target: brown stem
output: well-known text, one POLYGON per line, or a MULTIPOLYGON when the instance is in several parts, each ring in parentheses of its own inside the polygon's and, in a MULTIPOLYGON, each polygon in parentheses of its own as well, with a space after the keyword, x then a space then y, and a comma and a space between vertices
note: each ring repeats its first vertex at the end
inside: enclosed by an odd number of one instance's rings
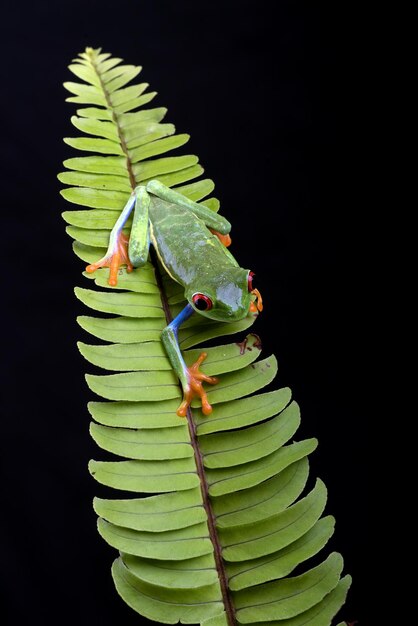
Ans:
POLYGON ((133 191, 136 187, 136 182, 135 177, 126 142, 121 128, 119 122, 118 117, 116 113, 113 109, 113 106, 108 92, 102 79, 101 75, 98 70, 94 62, 93 58, 91 58, 91 63, 98 77, 106 102, 108 108, 112 114, 112 118, 116 126, 121 147, 126 157, 126 164, 128 172, 130 183, 133 191))

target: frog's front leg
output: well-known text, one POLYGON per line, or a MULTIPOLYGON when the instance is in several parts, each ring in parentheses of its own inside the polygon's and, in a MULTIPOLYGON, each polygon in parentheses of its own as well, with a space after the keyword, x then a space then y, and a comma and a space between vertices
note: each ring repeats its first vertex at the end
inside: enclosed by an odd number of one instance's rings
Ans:
POLYGON ((206 416, 212 412, 212 408, 208 401, 207 396, 202 384, 203 382, 207 382, 211 384, 216 384, 219 380, 214 377, 208 376, 199 371, 199 367, 206 357, 206 353, 202 352, 196 362, 189 369, 186 365, 181 353, 178 341, 178 330, 181 324, 193 314, 194 310, 189 303, 181 312, 162 332, 161 338, 171 363, 179 378, 183 389, 183 400, 176 412, 179 416, 184 417, 192 401, 195 396, 200 396, 202 404, 202 411, 206 416))
POLYGON ((119 267, 126 264, 128 273, 132 271, 134 267, 139 267, 145 264, 147 260, 149 247, 149 235, 148 218, 150 199, 149 195, 144 187, 138 187, 131 195, 121 214, 115 224, 111 232, 110 236, 108 249, 105 255, 98 261, 86 267, 86 271, 90 273, 102 267, 109 267, 110 269, 108 284, 112 286, 116 286, 119 267), (122 231, 131 212, 135 206, 134 218, 131 229, 131 234, 129 239, 122 231))

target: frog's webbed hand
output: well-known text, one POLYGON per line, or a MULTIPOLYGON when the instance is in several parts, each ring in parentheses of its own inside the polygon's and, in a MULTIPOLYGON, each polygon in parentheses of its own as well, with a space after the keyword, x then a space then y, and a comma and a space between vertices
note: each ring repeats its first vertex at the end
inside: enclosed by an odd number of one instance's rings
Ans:
POLYGON ((138 267, 145 264, 148 256, 149 242, 148 219, 148 212, 150 199, 144 187, 138 187, 131 195, 121 214, 115 224, 110 235, 108 250, 104 256, 96 262, 87 266, 86 271, 90 273, 102 267, 109 267, 110 269, 108 284, 112 286, 116 286, 118 272, 121 265, 126 265, 128 273, 132 271, 134 267, 138 267), (131 230, 131 236, 127 237, 122 231, 131 212, 135 205, 135 212, 131 230))
POLYGON ((184 417, 194 397, 199 396, 202 402, 202 411, 206 416, 212 412, 212 408, 208 401, 206 393, 201 382, 207 382, 211 384, 216 384, 219 380, 214 377, 208 376, 199 371, 199 367, 206 357, 206 353, 202 352, 197 360, 191 367, 187 367, 181 353, 178 341, 178 330, 181 324, 193 314, 194 310, 189 303, 181 312, 162 332, 162 340, 171 363, 180 380, 183 390, 183 400, 177 411, 178 416, 184 417))
POLYGON ((129 238, 121 231, 113 233, 113 230, 112 232, 109 245, 106 255, 96 262, 87 266, 85 270, 89 273, 92 273, 98 269, 104 267, 108 267, 110 268, 108 284, 112 286, 116 286, 118 272, 121 265, 126 265, 127 272, 130 272, 134 269, 128 255, 128 246, 129 238))
POLYGON ((258 289, 255 288, 251 290, 251 294, 255 296, 255 300, 251 302, 249 311, 255 313, 263 311, 263 302, 262 297, 258 289))

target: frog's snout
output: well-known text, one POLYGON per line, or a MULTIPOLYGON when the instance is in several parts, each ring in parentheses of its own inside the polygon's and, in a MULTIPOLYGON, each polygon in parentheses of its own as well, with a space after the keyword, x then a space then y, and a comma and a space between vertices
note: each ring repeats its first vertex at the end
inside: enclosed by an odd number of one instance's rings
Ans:
POLYGON ((249 311, 255 314, 258 310, 260 313, 263 309, 263 304, 262 297, 258 289, 254 288, 250 293, 255 296, 255 300, 250 303, 250 306, 249 311))

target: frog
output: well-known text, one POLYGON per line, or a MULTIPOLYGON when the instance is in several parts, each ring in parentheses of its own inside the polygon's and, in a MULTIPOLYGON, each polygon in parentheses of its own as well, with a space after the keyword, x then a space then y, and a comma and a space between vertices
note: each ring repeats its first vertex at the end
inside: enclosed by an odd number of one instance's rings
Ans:
POLYGON ((218 379, 201 371, 200 367, 208 355, 203 351, 193 365, 187 368, 179 346, 178 333, 180 326, 194 314, 222 322, 236 322, 251 314, 257 315, 264 309, 261 294, 254 286, 254 272, 241 267, 229 250, 231 225, 227 219, 202 204, 197 203, 157 180, 151 180, 135 187, 110 233, 108 249, 102 258, 86 267, 86 272, 91 273, 102 267, 109 267, 108 285, 116 288, 119 269, 124 264, 128 273, 147 264, 150 245, 152 245, 163 268, 172 279, 183 287, 187 304, 179 314, 162 330, 161 339, 170 362, 180 381, 183 392, 183 399, 177 410, 177 416, 186 417, 194 397, 200 397, 203 415, 209 415, 213 411, 202 383, 216 384, 218 379), (122 231, 133 211, 133 218, 129 237, 122 231))

